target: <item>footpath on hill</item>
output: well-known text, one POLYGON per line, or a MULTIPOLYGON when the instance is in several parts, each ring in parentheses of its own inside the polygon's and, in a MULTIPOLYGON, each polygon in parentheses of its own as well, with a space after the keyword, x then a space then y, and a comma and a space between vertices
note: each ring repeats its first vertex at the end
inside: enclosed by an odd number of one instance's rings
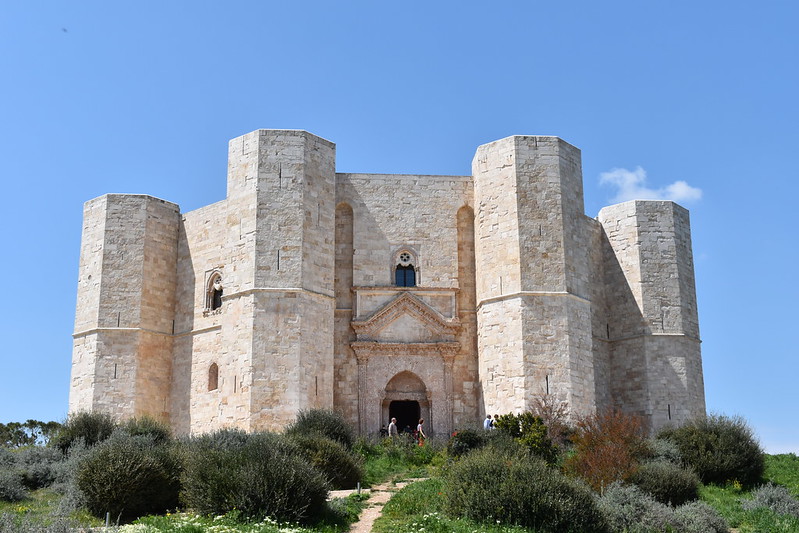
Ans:
MULTIPOLYGON (((371 533, 375 521, 381 516, 383 507, 391 498, 393 494, 411 483, 423 480, 427 478, 416 478, 398 482, 390 481, 377 485, 366 491, 370 494, 365 502, 365 508, 361 513, 357 522, 353 523, 348 531, 351 533, 371 533)), ((330 498, 345 498, 357 490, 349 490, 338 490, 330 492, 330 498)))

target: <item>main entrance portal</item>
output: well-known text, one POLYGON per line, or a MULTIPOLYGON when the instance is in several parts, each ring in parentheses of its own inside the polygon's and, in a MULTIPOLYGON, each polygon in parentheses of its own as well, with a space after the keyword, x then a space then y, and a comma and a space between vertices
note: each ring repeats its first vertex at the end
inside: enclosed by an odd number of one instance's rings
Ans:
POLYGON ((388 425, 391 418, 397 418, 397 428, 400 433, 404 431, 414 432, 421 417, 425 419, 425 434, 433 434, 434 428, 434 420, 432 419, 431 402, 425 383, 415 373, 408 371, 401 371, 389 380, 384 389, 380 405, 381 413, 381 423, 388 425))
POLYGON ((398 400, 390 402, 389 409, 389 418, 396 418, 398 431, 401 433, 405 431, 414 432, 420 418, 420 406, 418 401, 408 400, 398 400))

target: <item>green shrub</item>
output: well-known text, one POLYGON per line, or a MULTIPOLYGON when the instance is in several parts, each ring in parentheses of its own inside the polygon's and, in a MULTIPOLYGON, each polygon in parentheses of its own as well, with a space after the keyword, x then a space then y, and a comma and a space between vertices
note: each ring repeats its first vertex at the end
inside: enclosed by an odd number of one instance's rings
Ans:
POLYGON ((694 473, 672 463, 660 461, 653 461, 641 464, 637 471, 631 476, 630 481, 660 502, 677 506, 692 500, 696 500, 699 496, 699 479, 694 473))
POLYGON ((0 446, 0 468, 4 468, 13 466, 16 462, 16 454, 12 452, 8 449, 0 446))
POLYGON ((96 516, 103 517, 108 511, 115 520, 127 521, 147 514, 160 513, 176 508, 178 503, 180 467, 178 456, 173 446, 156 444, 151 436, 131 436, 118 431, 108 439, 94 447, 78 463, 75 480, 78 489, 88 510, 96 516))
POLYGON ((476 430, 467 429, 454 432, 447 442, 447 454, 453 457, 459 457, 467 453, 472 450, 482 447, 487 442, 487 432, 484 430, 476 430))
POLYGON ((498 522, 533 527, 540 532, 599 532, 606 531, 605 523, 594 501, 590 490, 573 480, 567 478, 541 460, 528 454, 513 455, 498 453, 496 449, 490 447, 476 450, 466 455, 449 470, 446 481, 447 512, 452 516, 464 517, 481 522, 493 523, 498 522))
POLYGON ((17 469, 0 469, 0 500, 12 502, 23 500, 27 497, 27 492, 23 483, 22 477, 17 469))
POLYGON ((703 502, 697 501, 693 501, 677 507, 674 512, 675 516, 675 530, 684 533, 728 533, 729 528, 726 522, 713 507, 703 502))
POLYGON ((598 500, 599 507, 613 532, 640 533, 655 531, 664 531, 671 525, 674 520, 672 509, 665 505, 659 503, 639 488, 633 485, 625 485, 620 482, 615 482, 608 486, 598 500))
POLYGON ((658 461, 671 463, 679 466, 683 466, 683 460, 678 447, 673 441, 664 439, 655 438, 647 439, 645 444, 647 449, 646 455, 647 459, 654 462, 658 461))
POLYGON ((290 437, 298 446, 303 456, 315 467, 323 473, 333 489, 344 489, 355 488, 357 484, 363 477, 362 461, 338 442, 330 439, 320 434, 304 435, 294 435, 290 437))
POLYGON ((683 458, 693 469, 704 483, 724 484, 728 481, 736 480, 747 487, 753 486, 761 481, 765 466, 764 454, 752 430, 743 418, 718 415, 712 415, 696 419, 679 428, 668 428, 660 431, 658 437, 673 441, 678 447, 683 458))
POLYGON ((337 441, 343 445, 349 450, 351 450, 354 442, 354 432, 352 428, 341 414, 331 410, 319 409, 312 409, 299 412, 295 421, 285 429, 286 435, 309 435, 315 433, 319 433, 330 439, 337 441))
POLYGON ((761 508, 765 508, 770 510, 777 514, 783 515, 787 515, 799 518, 799 501, 784 487, 772 483, 768 483, 755 489, 752 493, 752 499, 742 500, 742 506, 744 510, 755 510, 761 508))
POLYGON ((170 426, 166 423, 146 415, 140 417, 136 417, 126 420, 120 427, 121 430, 132 436, 150 436, 153 440, 157 444, 170 442, 172 435, 170 426))
POLYGON ((21 473, 23 483, 28 489, 33 490, 50 486, 56 479, 59 465, 64 459, 63 454, 57 449, 38 446, 33 446, 22 449, 18 452, 16 467, 21 473))
POLYGON ((513 438, 506 433, 501 431, 497 431, 493 430, 486 433, 485 437, 486 439, 485 446, 493 449, 499 453, 512 455, 527 452, 517 439, 513 438))
POLYGON ((68 514, 85 508, 83 501, 83 496, 77 486, 76 480, 79 463, 92 451, 83 444, 83 439, 79 439, 71 445, 68 452, 62 461, 53 464, 54 483, 50 487, 56 493, 62 495, 57 508, 60 514, 68 514))
POLYGON ((301 456, 298 447, 288 439, 279 435, 263 433, 249 435, 235 431, 222 431, 193 439, 186 444, 182 497, 187 506, 204 515, 220 515, 236 509, 248 518, 261 519, 268 517, 281 521, 307 523, 317 518, 324 508, 328 492, 328 484, 322 473, 313 467, 301 456))
POLYGON ((609 486, 598 500, 599 508, 613 531, 629 533, 649 533, 669 531, 685 533, 727 533, 728 529, 726 522, 719 516, 717 512, 706 504, 699 502, 693 502, 674 508, 659 502, 634 485, 623 485, 618 481, 609 486))
POLYGON ((511 437, 533 454, 540 457, 550 464, 554 464, 557 457, 557 449, 548 436, 548 430, 542 419, 528 412, 517 415, 510 413, 499 417, 495 422, 495 427, 499 432, 511 437))
POLYGON ((79 412, 69 416, 66 421, 60 429, 53 440, 53 444, 65 454, 77 439, 81 439, 88 448, 108 439, 116 428, 116 424, 113 418, 108 414, 97 412, 79 412))

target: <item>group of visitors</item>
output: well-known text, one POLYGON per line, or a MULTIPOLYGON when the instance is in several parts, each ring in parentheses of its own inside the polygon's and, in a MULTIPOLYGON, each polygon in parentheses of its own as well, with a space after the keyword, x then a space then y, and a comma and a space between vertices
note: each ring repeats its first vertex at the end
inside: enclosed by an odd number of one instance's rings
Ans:
MULTIPOLYGON (((380 431, 381 437, 389 437, 393 438, 399 436, 399 431, 396 418, 392 418, 387 429, 384 424, 380 431)), ((427 438, 423 428, 424 419, 420 417, 416 430, 412 432, 415 441, 421 446, 427 438)), ((407 433, 411 433, 410 426, 406 426, 403 432, 407 433)))
POLYGON ((486 415, 486 418, 483 423, 483 428, 484 430, 488 430, 495 429, 496 427, 496 422, 498 421, 499 415, 495 414, 492 419, 492 415, 486 415))

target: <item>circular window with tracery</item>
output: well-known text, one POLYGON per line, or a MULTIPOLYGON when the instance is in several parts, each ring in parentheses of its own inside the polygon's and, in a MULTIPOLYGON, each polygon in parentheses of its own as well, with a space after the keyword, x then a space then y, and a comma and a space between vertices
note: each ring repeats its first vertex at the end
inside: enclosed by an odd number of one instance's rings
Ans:
POLYGON ((411 261, 411 257, 410 253, 406 252, 402 252, 399 256, 399 261, 403 266, 407 266, 411 261))

